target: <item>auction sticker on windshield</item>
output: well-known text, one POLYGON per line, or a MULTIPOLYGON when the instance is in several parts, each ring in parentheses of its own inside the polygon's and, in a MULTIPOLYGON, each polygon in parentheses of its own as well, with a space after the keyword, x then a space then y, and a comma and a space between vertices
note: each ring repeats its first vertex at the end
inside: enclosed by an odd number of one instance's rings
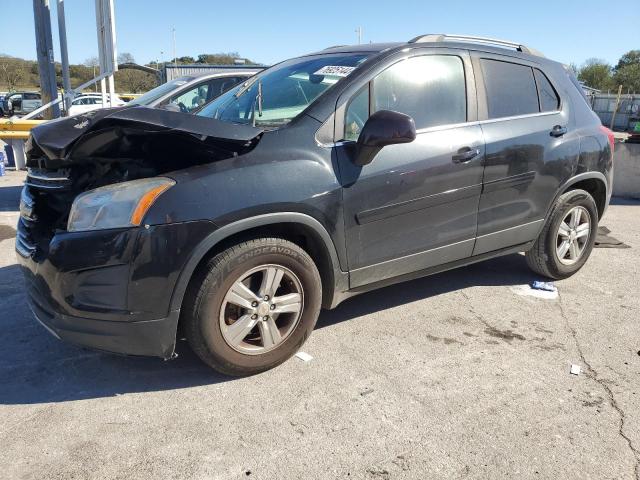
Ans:
POLYGON ((313 74, 318 75, 331 75, 335 76, 344 77, 348 76, 356 67, 348 66, 325 66, 320 69, 313 74))

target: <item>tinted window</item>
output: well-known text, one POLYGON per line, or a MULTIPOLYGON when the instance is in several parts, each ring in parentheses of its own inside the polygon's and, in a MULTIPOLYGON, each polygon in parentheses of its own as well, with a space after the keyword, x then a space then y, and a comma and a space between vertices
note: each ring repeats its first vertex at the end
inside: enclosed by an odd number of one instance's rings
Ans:
POLYGON ((560 104, 558 96, 555 90, 546 76, 539 69, 534 69, 534 72, 539 94, 540 104, 540 108, 542 112, 553 111, 558 109, 560 104))
POLYGON ((209 82, 209 93, 207 101, 213 99, 230 89, 242 81, 247 79, 249 77, 220 77, 209 82))
POLYGON ((409 115, 414 119, 417 129, 449 124, 466 122, 466 101, 465 78, 462 60, 455 56, 434 55, 415 57, 396 63, 380 74, 373 80, 373 111, 386 110, 397 111, 409 115))
POLYGON ((27 100, 38 100, 40 99, 40 95, 36 93, 25 93, 24 95, 24 99, 27 100))
POLYGON ((488 118, 498 118, 535 113, 539 112, 538 99, 532 68, 522 65, 486 59, 482 59, 481 62, 487 96, 488 118))

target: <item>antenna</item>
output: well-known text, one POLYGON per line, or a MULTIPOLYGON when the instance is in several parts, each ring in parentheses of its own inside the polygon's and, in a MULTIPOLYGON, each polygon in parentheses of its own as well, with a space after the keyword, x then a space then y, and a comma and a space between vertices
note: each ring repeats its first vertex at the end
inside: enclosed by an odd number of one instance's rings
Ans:
POLYGON ((362 42, 362 34, 363 30, 361 26, 358 26, 355 31, 357 35, 358 40, 358 44, 359 46, 362 42))

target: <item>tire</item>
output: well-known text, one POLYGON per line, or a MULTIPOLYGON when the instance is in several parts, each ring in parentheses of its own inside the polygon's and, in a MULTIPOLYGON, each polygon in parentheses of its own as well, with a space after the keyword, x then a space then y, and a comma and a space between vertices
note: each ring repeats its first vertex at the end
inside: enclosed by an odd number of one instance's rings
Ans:
POLYGON ((574 274, 584 265, 591 253, 595 242, 598 225, 598 211, 593 197, 586 191, 578 189, 566 192, 559 197, 552 209, 543 229, 532 248, 526 254, 526 260, 528 265, 534 272, 552 279, 564 279, 574 274), (575 214, 578 219, 578 224, 574 226, 575 214))
POLYGON ((317 320, 321 307, 322 289, 320 276, 316 266, 308 254, 296 244, 279 238, 259 238, 240 243, 214 256, 197 270, 185 298, 182 321, 188 342, 198 357, 211 367, 225 375, 240 376, 256 374, 277 366, 295 354, 311 333, 317 320))

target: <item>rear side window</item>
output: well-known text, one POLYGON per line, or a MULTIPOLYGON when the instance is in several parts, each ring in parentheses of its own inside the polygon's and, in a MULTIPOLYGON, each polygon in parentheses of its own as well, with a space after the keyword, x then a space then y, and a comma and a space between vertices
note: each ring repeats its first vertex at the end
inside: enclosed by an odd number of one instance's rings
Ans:
POLYGON ((488 117, 491 119, 535 113, 539 112, 538 96, 532 68, 527 66, 506 62, 487 59, 481 59, 481 63, 487 97, 488 117))
POLYGON ((539 94, 540 104, 540 110, 543 112, 554 111, 558 109, 560 104, 560 101, 557 93, 548 79, 540 69, 534 69, 534 72, 539 94))

